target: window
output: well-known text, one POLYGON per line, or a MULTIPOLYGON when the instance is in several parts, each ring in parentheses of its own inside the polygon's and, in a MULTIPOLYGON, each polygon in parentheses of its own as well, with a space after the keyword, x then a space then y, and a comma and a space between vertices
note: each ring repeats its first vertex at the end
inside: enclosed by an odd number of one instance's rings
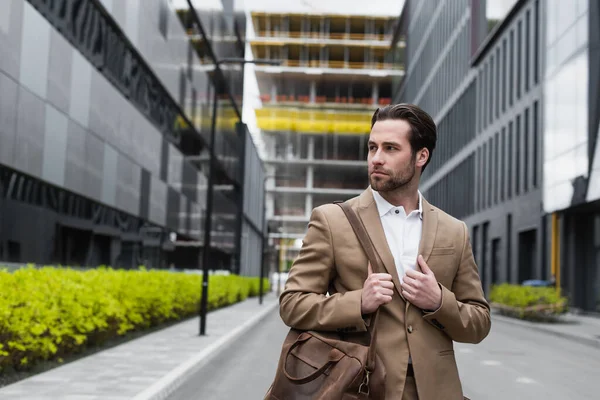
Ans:
POLYGON ((538 85, 539 81, 539 39, 540 41, 539 34, 539 0, 536 0, 534 7, 534 55, 533 53, 534 59, 534 84, 538 85))
POLYGON ((514 30, 511 30, 509 38, 509 52, 511 56, 509 64, 509 74, 507 83, 509 88, 509 106, 513 106, 514 92, 514 81, 513 83, 514 75, 514 59, 515 61, 514 52, 514 30))
POLYGON ((529 180, 529 162, 530 158, 529 143, 529 108, 525 109, 524 120, 524 149, 523 153, 524 157, 523 168, 524 166, 524 171, 523 175, 524 177, 523 181, 524 185, 524 194, 529 190, 528 186, 529 180))
POLYGON ((492 55, 490 59, 490 65, 489 88, 488 95, 489 103, 488 101, 489 111, 489 115, 488 113, 489 119, 489 123, 491 124, 493 120, 493 100, 495 92, 494 87, 494 56, 492 55))
POLYGON ((507 149, 508 157, 507 164, 508 170, 507 177, 508 183, 507 196, 508 200, 512 198, 513 178, 512 174, 513 170, 513 156, 514 152, 513 143, 513 122, 511 121, 509 122, 508 139, 508 144, 507 149))
POLYGON ((538 175, 538 137, 539 133, 538 130, 538 102, 536 101, 533 106, 533 145, 532 143, 533 149, 533 166, 532 164, 533 171, 532 184, 534 188, 538 188, 538 183, 537 179, 538 175))
POLYGON ((507 128, 503 127, 501 132, 500 147, 501 149, 500 166, 499 170, 501 175, 500 178, 500 200, 502 203, 505 199, 506 172, 506 129, 507 128))
POLYGON ((501 76, 502 82, 502 111, 505 112, 506 110, 506 94, 507 78, 506 80, 507 74, 507 42, 504 38, 502 46, 502 72, 501 76))
POLYGON ((492 197, 493 193, 492 188, 495 186, 493 180, 493 137, 488 142, 488 149, 487 160, 486 165, 487 163, 488 179, 488 186, 487 184, 488 192, 487 197, 488 201, 487 203, 488 207, 492 207, 492 197))
POLYGON ((516 172, 515 181, 515 193, 517 196, 520 192, 521 165, 522 148, 520 148, 521 144, 521 117, 522 116, 518 115, 516 121, 515 153, 516 157, 516 161, 515 174, 516 172))
POLYGON ((530 50, 530 45, 531 37, 530 33, 531 13, 529 9, 526 13, 525 26, 525 91, 528 92, 530 87, 529 88, 530 82, 530 57, 531 59, 530 50))
POLYGON ((494 194, 494 203, 498 205, 499 193, 500 180, 499 177, 499 165, 500 167, 499 158, 500 153, 499 150, 499 132, 496 132, 494 139, 494 178, 493 182, 494 194))
POLYGON ((158 22, 160 32, 165 39, 167 38, 168 22, 168 18, 169 8, 167 2, 164 0, 159 2, 159 24, 158 22))
POLYGON ((500 93, 501 95, 500 82, 501 71, 500 66, 500 48, 498 47, 496 51, 496 79, 495 88, 496 88, 495 95, 495 114, 497 119, 499 117, 499 113, 500 107, 499 108, 501 98, 500 93))
POLYGON ((517 77, 516 87, 517 91, 517 99, 520 99, 521 95, 522 63, 522 41, 523 43, 522 34, 522 21, 519 21, 517 28, 517 55, 516 59, 517 77))

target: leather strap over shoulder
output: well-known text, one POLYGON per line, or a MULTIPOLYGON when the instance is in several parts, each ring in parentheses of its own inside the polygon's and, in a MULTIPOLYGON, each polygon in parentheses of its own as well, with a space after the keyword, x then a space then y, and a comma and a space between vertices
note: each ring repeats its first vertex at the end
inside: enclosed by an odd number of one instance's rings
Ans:
MULTIPOLYGON (((377 273, 384 273, 385 271, 378 258, 371 240, 364 226, 354 211, 347 202, 334 202, 342 208, 362 247, 365 252, 374 272, 377 273)), ((367 360, 367 370, 372 371, 375 365, 375 349, 377 332, 376 327, 379 314, 379 308, 374 314, 370 326, 370 332, 371 338, 367 360)))

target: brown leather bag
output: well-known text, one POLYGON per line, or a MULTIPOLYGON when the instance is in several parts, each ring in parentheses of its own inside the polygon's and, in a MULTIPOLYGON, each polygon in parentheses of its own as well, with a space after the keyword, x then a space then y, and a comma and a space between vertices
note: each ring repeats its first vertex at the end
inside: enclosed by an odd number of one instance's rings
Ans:
MULTIPOLYGON (((375 351, 377 334, 376 327, 379 313, 379 309, 373 315, 369 325, 370 341, 360 340, 355 334, 343 336, 334 332, 301 331, 291 328, 284 342, 275 378, 265 397, 265 400, 319 400, 384 399, 386 372, 382 362, 375 351)), ((371 264, 374 272, 384 272, 376 255, 371 241, 362 223, 347 203, 336 202, 344 211, 371 264)))

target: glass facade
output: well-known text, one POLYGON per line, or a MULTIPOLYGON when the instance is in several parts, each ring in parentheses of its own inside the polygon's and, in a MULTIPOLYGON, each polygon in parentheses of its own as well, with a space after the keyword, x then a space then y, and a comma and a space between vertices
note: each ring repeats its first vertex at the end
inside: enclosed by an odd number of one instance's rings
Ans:
POLYGON ((565 209, 576 203, 576 189, 578 180, 587 178, 589 169, 588 134, 588 92, 589 82, 588 59, 588 34, 589 8, 588 0, 579 0, 571 3, 558 0, 548 0, 546 4, 546 29, 545 47, 546 63, 544 97, 544 178, 543 201, 544 211, 549 212, 565 209))
MULTIPOLYGON (((170 0, 84 1, 5 0, 0 8, 0 202, 0 261, 29 262, 41 264, 134 266, 198 268, 208 219, 212 222, 211 268, 239 269, 241 219, 258 210, 244 210, 244 175, 241 161, 257 150, 243 140, 244 130, 239 128, 243 81, 242 65, 216 63, 225 58, 244 58, 245 14, 234 10, 232 1, 213 2, 213 6, 198 5, 196 10, 176 9, 170 0), (207 215, 208 162, 213 154, 216 161, 214 168, 213 214, 207 215)), ((255 236, 263 231, 254 224, 255 236)), ((261 170, 254 162, 252 171, 261 170)))

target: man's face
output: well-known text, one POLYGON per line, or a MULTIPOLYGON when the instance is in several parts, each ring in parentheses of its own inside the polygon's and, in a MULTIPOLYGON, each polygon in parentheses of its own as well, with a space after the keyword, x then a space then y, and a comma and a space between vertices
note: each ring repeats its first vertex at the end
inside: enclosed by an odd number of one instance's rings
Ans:
POLYGON ((371 131, 368 147, 368 168, 370 184, 373 189, 379 192, 386 192, 393 191, 406 185, 414 179, 417 165, 422 167, 422 155, 413 154, 409 141, 410 125, 404 120, 385 120, 376 122, 371 131))

